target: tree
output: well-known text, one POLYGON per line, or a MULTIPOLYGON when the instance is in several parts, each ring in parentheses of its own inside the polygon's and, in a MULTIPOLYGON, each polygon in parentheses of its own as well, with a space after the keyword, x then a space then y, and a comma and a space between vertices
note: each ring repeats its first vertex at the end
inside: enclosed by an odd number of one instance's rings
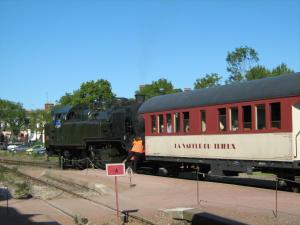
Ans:
POLYGON ((60 98, 59 103, 61 105, 72 105, 72 103, 73 95, 69 93, 65 93, 65 95, 60 98))
POLYGON ((112 91, 111 85, 109 81, 102 79, 95 81, 90 81, 82 83, 79 89, 74 91, 73 92, 72 94, 68 93, 61 97, 58 103, 61 105, 66 105, 87 104, 91 104, 95 102, 111 102, 115 96, 113 92, 112 91))
POLYGON ((230 83, 245 80, 245 76, 246 74, 253 66, 255 64, 259 61, 258 54, 255 49, 251 48, 247 46, 242 46, 238 48, 237 48, 233 51, 228 53, 226 58, 227 66, 227 70, 230 74, 229 78, 226 82, 226 83, 230 83))
POLYGON ((249 80, 254 80, 263 78, 271 76, 271 74, 270 70, 269 70, 263 66, 259 65, 258 65, 254 67, 249 70, 246 74, 246 79, 249 80))
POLYGON ((29 122, 28 127, 31 131, 36 133, 36 137, 38 132, 39 133, 42 134, 44 130, 44 125, 47 123, 51 122, 51 114, 50 110, 36 109, 38 110, 33 110, 28 112, 27 115, 29 119, 29 122))
POLYGON ((276 76, 280 75, 285 74, 293 73, 294 71, 287 67, 288 66, 284 63, 282 63, 276 67, 271 71, 265 67, 260 65, 254 67, 249 70, 246 74, 246 79, 249 80, 261 79, 262 78, 276 76))
POLYGON ((288 68, 286 64, 285 63, 281 63, 281 64, 274 68, 271 73, 273 77, 274 76, 285 74, 294 73, 294 71, 292 69, 288 68))
POLYGON ((172 83, 163 78, 160 79, 156 81, 154 81, 150 84, 147 84, 141 87, 140 86, 140 90, 138 90, 137 89, 136 94, 146 95, 146 99, 148 99, 155 96, 161 95, 174 93, 179 92, 182 90, 180 89, 174 89, 172 83))
POLYGON ((199 89, 211 87, 220 86, 220 80, 223 78, 216 73, 212 73, 210 74, 206 74, 205 77, 199 79, 198 78, 194 84, 194 89, 199 89))
POLYGON ((26 117, 26 112, 22 105, 20 103, 16 103, 11 101, 5 100, 0 99, 0 121, 1 129, 6 129, 12 132, 12 136, 14 137, 18 135, 23 127, 26 125, 28 121, 26 117))

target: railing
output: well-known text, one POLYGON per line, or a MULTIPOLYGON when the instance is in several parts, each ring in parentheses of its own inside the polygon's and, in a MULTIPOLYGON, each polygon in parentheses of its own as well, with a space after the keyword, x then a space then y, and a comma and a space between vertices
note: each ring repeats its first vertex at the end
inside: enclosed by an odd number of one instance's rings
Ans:
POLYGON ((297 158, 298 157, 297 153, 298 147, 298 138, 300 134, 300 130, 296 135, 295 140, 296 144, 295 142, 296 146, 295 150, 295 154, 294 158, 297 158))

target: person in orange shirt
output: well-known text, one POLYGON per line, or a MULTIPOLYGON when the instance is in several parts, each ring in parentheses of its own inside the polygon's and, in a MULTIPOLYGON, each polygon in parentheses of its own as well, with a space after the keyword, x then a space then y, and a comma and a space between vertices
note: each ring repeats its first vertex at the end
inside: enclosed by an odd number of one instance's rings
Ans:
POLYGON ((133 141, 131 150, 130 151, 129 155, 126 159, 126 162, 129 158, 130 159, 133 165, 133 171, 136 171, 138 167, 138 164, 142 161, 143 161, 145 156, 145 152, 142 139, 140 137, 136 137, 133 141))

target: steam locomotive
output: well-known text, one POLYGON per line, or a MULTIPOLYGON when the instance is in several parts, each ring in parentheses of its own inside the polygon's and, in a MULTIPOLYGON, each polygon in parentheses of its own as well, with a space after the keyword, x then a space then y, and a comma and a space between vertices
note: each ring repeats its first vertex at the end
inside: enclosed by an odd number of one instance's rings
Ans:
POLYGON ((120 162, 126 158, 134 137, 139 136, 144 137, 144 122, 142 117, 138 115, 138 110, 140 106, 144 101, 144 96, 140 95, 136 95, 136 99, 134 101, 123 98, 116 98, 114 102, 109 107, 105 104, 95 104, 91 106, 84 105, 68 106, 59 108, 53 111, 52 116, 52 123, 45 124, 45 143, 47 151, 49 155, 54 154, 59 156, 64 167, 71 166, 76 166, 83 167, 88 163, 84 159, 88 159, 98 167, 105 168, 105 164, 109 163, 120 162))
POLYGON ((296 191, 300 191, 300 156, 299 152, 300 140, 300 73, 286 75, 198 90, 158 96, 152 98, 144 103, 144 96, 137 96, 135 102, 119 99, 110 107, 89 107, 80 105, 58 109, 53 114, 53 123, 46 126, 46 146, 48 151, 63 157, 65 166, 83 158, 88 158, 100 168, 104 168, 106 163, 121 162, 127 157, 133 138, 139 136, 143 138, 146 151, 143 167, 148 167, 155 173, 162 168, 169 174, 175 174, 183 170, 198 168, 200 172, 221 175, 235 176, 242 172, 260 171, 273 173, 280 177, 289 181, 288 185, 296 191))

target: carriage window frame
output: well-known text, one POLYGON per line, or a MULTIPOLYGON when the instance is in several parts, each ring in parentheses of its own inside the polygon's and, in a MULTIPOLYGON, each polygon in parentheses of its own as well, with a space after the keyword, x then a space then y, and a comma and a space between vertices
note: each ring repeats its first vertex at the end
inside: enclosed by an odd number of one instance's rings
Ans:
POLYGON ((229 112, 230 118, 230 131, 233 131, 234 132, 239 130, 239 109, 236 105, 235 107, 231 107, 230 110, 230 114, 229 112), (233 113, 234 112, 236 113, 233 113))
POLYGON ((279 102, 273 102, 269 104, 270 108, 270 123, 271 129, 281 129, 282 123, 281 125, 282 120, 281 103, 279 102))
POLYGON ((252 117, 252 106, 250 105, 246 105, 242 106, 242 118, 243 116, 242 122, 243 130, 246 131, 251 131, 252 129, 252 122, 253 124, 252 117))
POLYGON ((180 133, 181 129, 180 123, 181 115, 180 117, 180 112, 175 112, 174 115, 174 133, 180 133))
POLYGON ((172 114, 170 113, 166 113, 166 132, 169 134, 173 132, 172 119, 172 114))
POLYGON ((201 133, 205 133, 207 129, 207 125, 206 114, 206 110, 200 110, 200 127, 201 127, 200 129, 201 133))
POLYGON ((184 128, 183 132, 185 133, 189 133, 190 131, 190 112, 188 111, 186 111, 182 113, 183 123, 183 128, 184 128))
POLYGON ((218 124, 219 130, 220 132, 224 132, 227 131, 227 112, 226 107, 222 107, 224 108, 218 108, 218 124))
POLYGON ((163 114, 159 114, 157 117, 158 129, 158 134, 160 134, 164 133, 164 115, 163 114))
POLYGON ((150 119, 151 127, 150 128, 151 134, 156 134, 157 133, 156 122, 156 116, 154 115, 150 115, 150 119))
POLYGON ((259 104, 255 106, 255 129, 258 130, 265 130, 267 125, 266 109, 266 105, 264 104, 259 104))

